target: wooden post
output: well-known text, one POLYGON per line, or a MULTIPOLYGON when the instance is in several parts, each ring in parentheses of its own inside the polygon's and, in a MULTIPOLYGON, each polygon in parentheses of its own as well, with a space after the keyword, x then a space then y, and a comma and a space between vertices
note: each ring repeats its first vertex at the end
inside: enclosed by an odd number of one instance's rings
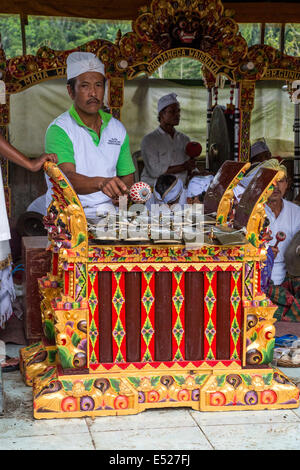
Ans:
POLYGON ((251 115, 252 110, 254 106, 255 88, 255 81, 247 81, 245 80, 240 82, 239 96, 240 104, 240 125, 239 148, 239 161, 249 161, 250 153, 250 137, 251 115))
POLYGON ((299 103, 295 103, 295 113, 293 131, 294 129, 294 198, 300 194, 300 105, 299 103))

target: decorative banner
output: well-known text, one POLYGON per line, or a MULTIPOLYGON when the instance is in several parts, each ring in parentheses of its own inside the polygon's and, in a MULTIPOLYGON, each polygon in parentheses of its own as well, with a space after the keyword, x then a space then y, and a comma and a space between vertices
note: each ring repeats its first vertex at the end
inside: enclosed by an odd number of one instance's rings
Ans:
POLYGON ((155 332, 154 328, 155 324, 155 272, 142 272, 141 299, 141 362, 150 362, 154 361, 154 355, 155 351, 154 344, 155 332))
POLYGON ((113 332, 112 330, 113 346, 113 362, 115 363, 126 362, 126 341, 125 337, 126 333, 125 316, 125 274, 120 272, 112 273, 112 324, 113 332))
POLYGON ((101 297, 102 293, 98 291, 98 280, 99 272, 95 271, 89 271, 88 282, 88 294, 89 316, 88 342, 89 358, 89 363, 92 364, 99 363, 99 301, 101 301, 101 297))
MULTIPOLYGON (((140 63, 131 67, 131 68, 128 74, 128 78, 132 78, 138 74, 138 73, 145 72, 150 75, 162 65, 172 59, 185 57, 194 59, 199 61, 203 64, 215 75, 219 73, 225 72, 224 69, 225 67, 218 64, 207 54, 199 50, 192 48, 188 48, 180 47, 182 48, 171 49, 163 52, 156 56, 148 62, 140 63)), ((231 75, 230 70, 226 68, 226 73, 231 75)))
POLYGON ((172 275, 172 351, 173 361, 183 361, 185 358, 185 300, 184 296, 185 292, 184 273, 182 272, 173 272, 172 275))
POLYGON ((217 301, 216 297, 217 287, 217 272, 207 272, 204 276, 204 360, 214 360, 216 357, 216 309, 217 301))
POLYGON ((231 274, 231 287, 230 310, 230 360, 240 360, 241 343, 241 332, 242 328, 241 323, 242 301, 242 271, 233 271, 231 274))

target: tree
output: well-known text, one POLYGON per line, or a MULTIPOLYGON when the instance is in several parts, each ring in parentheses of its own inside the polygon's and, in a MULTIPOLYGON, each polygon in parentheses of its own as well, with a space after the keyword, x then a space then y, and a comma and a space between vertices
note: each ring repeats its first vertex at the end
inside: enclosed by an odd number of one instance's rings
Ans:
MULTIPOLYGON (((65 50, 72 49, 95 39, 106 39, 114 43, 119 29, 124 34, 132 30, 131 22, 125 20, 120 22, 89 19, 28 16, 28 24, 25 28, 27 54, 35 54, 40 47, 45 45, 56 50, 65 50)), ((153 74, 153 78, 180 79, 202 79, 201 64, 193 59, 179 58, 165 63, 153 74)), ((2 41, 7 58, 22 55, 22 44, 20 19, 18 15, 0 15, 0 29, 2 41)), ((286 27, 285 42, 285 53, 292 55, 300 55, 300 25, 289 23, 286 27)), ((241 33, 246 40, 249 46, 260 43, 260 24, 240 24, 239 28, 241 33)), ((265 43, 279 49, 280 25, 266 25, 265 36, 265 43)))

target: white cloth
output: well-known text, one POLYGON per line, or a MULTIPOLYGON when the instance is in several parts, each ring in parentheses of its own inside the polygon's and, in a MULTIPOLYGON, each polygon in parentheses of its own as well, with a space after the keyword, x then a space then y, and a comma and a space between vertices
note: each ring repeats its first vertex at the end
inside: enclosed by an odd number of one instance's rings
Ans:
POLYGON ((9 240, 11 237, 9 225, 6 208, 3 184, 1 166, 0 167, 0 266, 2 261, 5 266, 3 269, 0 269, 0 328, 4 328, 5 322, 9 319, 13 312, 12 307, 12 303, 15 298, 15 294, 13 281, 11 271, 11 264, 7 265, 5 262, 11 254, 9 240))
POLYGON ((98 58, 95 54, 88 52, 74 52, 69 54, 66 61, 67 65, 67 81, 78 76, 83 73, 88 72, 98 72, 105 76, 105 72, 104 65, 98 58))
POLYGON ((45 194, 40 196, 30 203, 26 210, 27 212, 31 212, 31 211, 39 213, 43 215, 47 215, 46 196, 46 192, 45 194))
MULTIPOLYGON (((162 202, 161 199, 156 198, 154 193, 153 192, 150 198, 146 203, 146 207, 150 214, 153 210, 152 206, 155 205, 161 206, 160 207, 157 212, 164 212, 164 207, 166 210, 166 212, 170 212, 167 204, 162 202)), ((184 209, 184 205, 186 204, 186 194, 187 190, 183 189, 180 196, 179 200, 177 204, 181 206, 181 209, 184 209)))
MULTIPOLYGON (((9 319, 13 313, 13 309, 12 304, 16 297, 13 281, 12 274, 12 268, 11 263, 6 263, 4 269, 0 269, 0 328, 4 328, 6 323, 9 319)), ((11 253, 9 241, 7 240, 2 240, 0 243, 0 263, 8 259, 11 253)))
POLYGON ((181 180, 177 178, 178 179, 174 181, 174 185, 172 185, 161 195, 156 191, 155 186, 153 192, 155 196, 155 197, 159 202, 168 204, 173 202, 177 200, 180 196, 183 190, 183 184, 181 180))
MULTIPOLYGON (((175 133, 173 138, 159 126, 158 128, 144 137, 141 144, 141 155, 144 163, 144 167, 141 176, 141 180, 153 187, 157 178, 161 175, 165 173, 170 166, 182 164, 189 159, 185 152, 186 144, 191 140, 188 136, 175 130, 175 133)), ((178 177, 185 183, 187 175, 187 171, 183 171, 174 175, 178 177)))
POLYGON ((158 100, 158 113, 166 107, 170 105, 175 103, 179 104, 178 100, 177 99, 177 94, 173 93, 172 93, 165 95, 158 100))
MULTIPOLYGON (((87 128, 78 125, 67 110, 49 125, 55 124, 61 127, 66 132, 73 144, 74 153, 74 157, 76 164, 76 172, 83 175, 90 177, 97 175, 104 177, 112 177, 116 176, 116 168, 121 148, 126 136, 126 132, 125 128, 121 122, 114 118, 110 119, 107 126, 103 130, 101 134, 101 138, 98 146, 95 145, 89 133, 87 128)), ((78 195, 84 210, 86 217, 92 218, 96 217, 100 205, 106 203, 111 203, 111 199, 102 192, 98 191, 90 194, 78 195)), ((48 207, 52 199, 52 185, 47 175, 45 175, 48 188, 46 195, 46 206, 48 207)))
POLYGON ((206 192, 211 182, 214 178, 214 176, 212 175, 205 175, 201 176, 196 176, 191 179, 188 185, 187 192, 187 197, 194 197, 206 192))
POLYGON ((0 167, 0 241, 4 240, 8 240, 11 238, 9 224, 7 215, 5 199, 3 183, 2 177, 1 164, 0 167))
POLYGON ((287 247, 293 237, 300 229, 300 206, 297 205, 289 201, 283 199, 283 207, 278 217, 276 219, 274 214, 267 204, 265 207, 266 215, 270 221, 270 225, 269 227, 272 233, 273 238, 270 242, 270 246, 275 245, 277 232, 281 231, 286 234, 286 239, 278 244, 279 251, 275 259, 272 271, 271 278, 275 285, 280 285, 284 280, 286 273, 286 269, 284 259, 284 254, 287 247))

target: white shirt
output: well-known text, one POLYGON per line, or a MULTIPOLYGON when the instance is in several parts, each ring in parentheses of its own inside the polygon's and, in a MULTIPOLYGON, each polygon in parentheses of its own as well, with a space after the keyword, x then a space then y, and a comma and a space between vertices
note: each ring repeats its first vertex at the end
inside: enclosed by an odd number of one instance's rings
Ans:
POLYGON ((40 196, 30 203, 26 210, 27 212, 31 211, 39 213, 45 216, 46 215, 47 215, 46 196, 46 192, 45 194, 40 196))
POLYGON ((265 205, 266 214, 270 221, 270 225, 269 227, 272 232, 273 239, 270 242, 270 246, 274 246, 276 242, 276 236, 277 232, 281 231, 285 233, 286 237, 284 241, 278 243, 278 247, 279 251, 275 259, 272 271, 271 278, 275 285, 280 285, 284 280, 286 273, 286 268, 284 260, 284 254, 287 247, 293 237, 300 229, 300 206, 297 205, 289 201, 282 199, 283 207, 278 217, 276 219, 274 214, 268 205, 265 205))
MULTIPOLYGON (((73 144, 74 152, 74 157, 76 164, 76 172, 83 175, 91 177, 99 174, 104 177, 112 177, 116 176, 116 169, 121 147, 126 136, 126 130, 122 123, 115 118, 111 118, 101 134, 101 138, 98 146, 95 145, 86 127, 79 126, 68 111, 67 111, 54 120, 50 125, 55 124, 62 128, 67 134, 73 144)), ((110 198, 100 191, 88 194, 78 195, 86 216, 92 218, 97 216, 99 211, 103 211, 103 204, 112 206, 110 198)), ((47 174, 45 175, 48 188, 46 195, 46 206, 48 207, 52 199, 52 185, 47 174)))
MULTIPOLYGON (((141 176, 141 180, 153 187, 157 178, 161 175, 166 173, 167 169, 171 166, 182 164, 189 159, 185 152, 185 148, 190 139, 189 137, 182 133, 175 130, 173 138, 159 126, 158 128, 144 137, 141 144, 141 153, 144 163, 144 167, 141 176)), ((187 170, 174 175, 182 179, 182 180, 185 185, 187 174, 187 170)))

